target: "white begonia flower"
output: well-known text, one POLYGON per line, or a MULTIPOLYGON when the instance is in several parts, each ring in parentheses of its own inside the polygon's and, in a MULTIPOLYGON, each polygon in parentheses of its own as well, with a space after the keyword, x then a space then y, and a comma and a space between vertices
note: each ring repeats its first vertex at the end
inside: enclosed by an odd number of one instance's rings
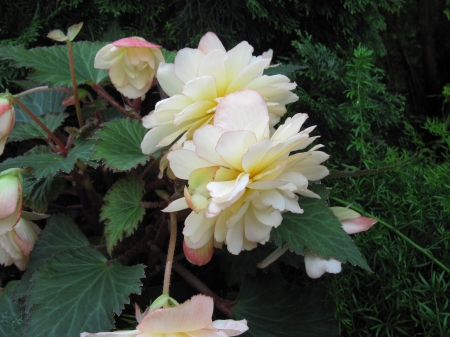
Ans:
POLYGON ((150 89, 158 67, 164 60, 162 53, 159 48, 162 46, 153 44, 139 37, 127 37, 114 42, 100 49, 95 58, 94 63, 95 68, 109 70, 109 74, 111 81, 117 90, 125 96, 133 99, 141 97, 150 89))
POLYGON ((151 154, 159 148, 169 145, 181 135, 187 132, 187 140, 191 139, 194 131, 203 125, 212 122, 217 104, 222 98, 229 94, 242 89, 250 89, 258 91, 264 98, 269 114, 269 122, 271 127, 277 124, 286 111, 285 105, 298 100, 298 96, 290 91, 296 88, 296 83, 291 83, 288 77, 281 75, 268 76, 263 74, 264 69, 269 67, 272 56, 271 50, 258 57, 253 57, 253 47, 244 41, 227 52, 215 33, 209 32, 200 40, 198 49, 185 48, 179 51, 173 64, 169 63, 162 63, 158 69, 157 76, 160 85, 170 98, 165 99, 157 103, 155 110, 143 118, 143 126, 150 130, 143 139, 141 146, 143 153, 151 154))
POLYGON ((289 118, 270 137, 269 130, 269 114, 264 98, 255 90, 242 90, 224 97, 218 105, 213 124, 205 125, 194 132, 193 141, 186 141, 183 148, 169 152, 168 159, 172 170, 176 177, 189 181, 189 187, 185 192, 185 197, 169 205, 164 211, 170 212, 190 207, 194 210, 186 219, 183 232, 186 245, 191 248, 200 248, 210 241, 212 235, 217 242, 226 243, 230 252, 237 255, 241 250, 250 250, 269 240, 271 229, 280 225, 282 220, 281 212, 304 213, 298 203, 298 194, 319 199, 318 195, 307 189, 309 180, 313 181, 322 179, 329 173, 328 169, 320 164, 329 158, 328 154, 316 150, 323 145, 318 145, 307 151, 290 155, 290 152, 303 150, 318 137, 308 137, 314 126, 299 132, 306 118, 307 114, 298 114, 289 118), (213 181, 206 184, 202 181, 201 176, 213 174, 213 181), (205 196, 204 187, 210 194, 205 196))

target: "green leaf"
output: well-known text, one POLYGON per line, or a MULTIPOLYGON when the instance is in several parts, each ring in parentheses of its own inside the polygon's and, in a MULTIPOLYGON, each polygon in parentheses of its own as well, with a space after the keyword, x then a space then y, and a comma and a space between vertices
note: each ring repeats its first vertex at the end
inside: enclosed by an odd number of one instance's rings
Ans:
POLYGON ((90 160, 91 149, 96 141, 93 140, 80 140, 75 143, 75 147, 71 148, 66 157, 61 156, 50 152, 48 148, 41 146, 35 147, 23 156, 14 157, 6 160, 0 164, 0 171, 15 167, 20 168, 24 168, 31 167, 36 178, 39 179, 50 176, 53 176, 59 172, 69 173, 72 169, 77 161, 79 160, 94 167, 98 167, 98 163, 90 160))
POLYGON ((266 75, 270 76, 279 74, 284 75, 288 75, 300 69, 304 69, 308 67, 304 66, 296 65, 280 65, 275 67, 271 67, 267 69, 265 69, 263 74, 266 75))
POLYGON ((309 198, 300 196, 298 201, 300 205, 304 210, 304 214, 296 214, 288 212, 283 214, 283 220, 280 226, 271 232, 271 237, 280 247, 286 242, 290 244, 290 248, 298 254, 304 254, 305 247, 309 248, 314 254, 318 254, 325 259, 333 258, 339 261, 344 262, 348 261, 365 269, 371 271, 365 260, 361 255, 350 236, 344 231, 340 223, 327 206, 325 202, 328 196, 328 191, 322 187, 313 185, 309 188, 321 196, 321 199, 309 198))
POLYGON ((125 304, 129 302, 129 293, 140 293, 140 279, 144 276, 142 264, 130 267, 109 261, 99 252, 87 246, 83 246, 73 250, 66 250, 57 254, 36 271, 32 279, 32 283, 26 307, 30 314, 25 322, 26 328, 25 337, 79 337, 81 332, 86 331, 91 332, 108 331, 114 327, 114 314, 120 314, 125 304))
POLYGON ((147 131, 138 120, 126 119, 118 119, 105 124, 104 128, 96 133, 95 137, 98 141, 94 148, 92 159, 99 160, 103 159, 107 166, 115 170, 125 171, 135 167, 139 164, 144 164, 150 157, 143 154, 140 145, 147 131))
POLYGON ((144 187, 144 181, 137 178, 130 178, 117 181, 108 192, 104 199, 106 204, 102 207, 100 219, 106 222, 105 233, 107 241, 108 252, 110 253, 115 245, 124 238, 132 234, 145 214, 145 209, 140 203, 143 195, 144 187))
MULTIPOLYGON (((8 141, 19 141, 27 139, 31 139, 35 138, 44 139, 48 138, 47 133, 42 130, 40 126, 36 125, 38 124, 32 120, 28 122, 16 125, 15 125, 10 134, 8 141)), ((39 118, 48 129, 53 132, 60 126, 68 115, 69 114, 63 113, 47 113, 49 114, 41 115, 39 118)))
POLYGON ((0 290, 0 336, 11 337, 21 337, 23 333, 23 329, 22 314, 19 304, 13 302, 12 295, 13 289, 17 283, 17 281, 12 281, 7 284, 5 288, 0 290))
MULTIPOLYGON (((35 115, 38 116, 49 113, 65 112, 66 107, 62 105, 62 101, 71 95, 60 91, 50 90, 45 91, 33 92, 21 98, 22 103, 35 115)), ((28 123, 31 119, 20 107, 14 104, 15 112, 15 125, 21 122, 28 123)))
POLYGON ((338 325, 334 319, 334 309, 324 305, 325 295, 315 289, 301 289, 287 283, 277 274, 260 274, 256 277, 247 276, 241 287, 240 293, 232 312, 237 320, 247 319, 249 330, 241 336, 246 337, 320 337, 324 336, 331 337, 339 336, 338 325))
POLYGON ((161 52, 162 52, 164 58, 164 62, 167 63, 174 63, 176 55, 177 55, 177 51, 169 51, 163 48, 161 48, 161 52))
MULTIPOLYGON (((46 47, 27 50, 23 46, 13 47, 4 46, 0 48, 0 59, 11 59, 14 67, 30 67, 34 68, 34 72, 32 72, 28 78, 42 84, 48 84, 53 87, 62 86, 72 87, 72 84, 68 56, 67 46, 62 45, 60 46, 46 47)), ((95 69, 94 64, 95 54, 106 44, 101 42, 76 42, 72 44, 76 75, 77 85, 93 82, 99 83, 108 77, 107 71, 103 70, 95 69)))
POLYGON ((34 248, 30 255, 28 267, 21 280, 14 290, 14 300, 26 297, 30 286, 31 286, 30 280, 35 271, 40 267, 44 265, 45 261, 51 259, 56 254, 65 250, 77 248, 84 245, 88 245, 89 241, 87 239, 73 222, 71 219, 64 215, 60 214, 58 215, 54 215, 47 219, 47 224, 44 229, 40 234, 38 239, 35 244, 34 248))
POLYGON ((23 188, 23 204, 37 212, 45 213, 48 207, 48 203, 57 199, 59 195, 64 189, 66 185, 65 181, 58 175, 48 177, 40 179, 36 179, 33 175, 24 173, 22 175, 24 179, 23 188))

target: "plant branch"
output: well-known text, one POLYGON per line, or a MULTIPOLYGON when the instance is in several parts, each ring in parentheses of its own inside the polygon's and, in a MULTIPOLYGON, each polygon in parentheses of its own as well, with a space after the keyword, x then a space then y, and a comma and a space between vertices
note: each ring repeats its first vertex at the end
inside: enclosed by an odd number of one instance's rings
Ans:
POLYGON ((84 125, 82 116, 77 86, 75 69, 73 57, 72 45, 70 40, 67 40, 68 53, 70 69, 72 82, 73 92, 74 97, 77 116, 79 127, 80 128, 84 125))
MULTIPOLYGON (((381 224, 389 229, 401 237, 407 242, 425 255, 447 272, 450 275, 450 268, 438 260, 428 251, 417 244, 405 235, 391 225, 380 219, 370 214, 365 212, 360 208, 356 206, 351 205, 350 208, 368 217, 372 218, 376 220, 381 224)), ((344 205, 348 205, 348 202, 335 197, 331 197, 329 198, 344 205)))
POLYGON ((139 119, 140 121, 140 117, 136 115, 134 115, 130 113, 109 95, 100 84, 93 84, 92 87, 94 90, 116 109, 127 117, 133 119, 139 119))
POLYGON ((221 298, 217 295, 202 282, 198 278, 185 268, 179 264, 175 263, 173 265, 173 270, 185 279, 189 284, 202 293, 213 298, 215 304, 218 309, 226 315, 231 318, 232 316, 231 307, 235 304, 231 301, 225 300, 221 298))
POLYGON ((73 93, 73 91, 72 90, 60 87, 54 88, 50 88, 47 86, 40 86, 42 87, 38 87, 28 90, 24 91, 18 94, 14 95, 15 98, 21 98, 29 94, 36 92, 51 90, 52 91, 59 91, 72 95, 73 93))
POLYGON ((39 118, 35 115, 19 100, 14 100, 14 104, 15 102, 28 116, 40 126, 55 143, 59 146, 61 152, 66 153, 67 149, 65 145, 46 127, 39 118))
POLYGON ((163 290, 163 294, 169 295, 170 279, 172 268, 175 248, 177 232, 177 223, 176 212, 172 212, 174 213, 170 213, 170 236, 168 252, 167 257, 164 277, 163 290))

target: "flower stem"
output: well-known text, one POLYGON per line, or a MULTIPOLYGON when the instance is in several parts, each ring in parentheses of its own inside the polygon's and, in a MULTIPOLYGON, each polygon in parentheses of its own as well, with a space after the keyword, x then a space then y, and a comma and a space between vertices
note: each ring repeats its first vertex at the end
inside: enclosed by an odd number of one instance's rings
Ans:
POLYGON ((176 212, 172 212, 174 213, 170 213, 170 236, 169 245, 166 263, 163 286, 163 294, 169 295, 170 279, 172 268, 175 248, 177 232, 177 221, 176 212))
POLYGON ((35 115, 18 99, 13 102, 15 103, 34 121, 46 132, 50 139, 51 138, 59 147, 61 152, 66 153, 67 149, 65 145, 46 127, 39 118, 35 115))
POLYGON ((120 112, 126 116, 127 117, 133 119, 140 119, 140 117, 136 115, 134 115, 130 113, 126 110, 118 103, 105 91, 101 85, 97 84, 92 84, 92 88, 109 103, 120 112))
POLYGON ((234 304, 233 302, 229 301, 223 299, 218 296, 202 282, 195 276, 189 271, 179 264, 175 263, 174 262, 173 267, 174 271, 184 278, 186 281, 199 291, 204 294, 213 298, 215 304, 218 309, 231 318, 232 316, 231 308, 234 304))
MULTIPOLYGON (((365 212, 360 208, 356 206, 351 205, 350 208, 368 217, 372 218, 376 220, 381 224, 389 229, 401 237, 407 242, 425 255, 447 272, 450 275, 450 268, 438 260, 428 251, 417 244, 405 235, 399 231, 393 226, 378 218, 370 214, 365 212)), ((348 205, 348 202, 335 197, 330 197, 330 199, 334 200, 344 205, 348 205)))
POLYGON ((24 91, 18 94, 14 95, 14 97, 18 99, 27 95, 35 92, 51 90, 55 91, 59 91, 72 95, 73 93, 73 91, 69 89, 59 87, 55 88, 50 88, 47 86, 40 86, 42 87, 38 87, 28 90, 24 91))
POLYGON ((76 78, 74 62, 73 57, 72 44, 70 40, 67 40, 68 52, 69 61, 71 76, 72 81, 73 93, 75 101, 75 105, 77 114, 78 123, 80 128, 84 125, 82 117, 80 103, 78 94, 76 78))

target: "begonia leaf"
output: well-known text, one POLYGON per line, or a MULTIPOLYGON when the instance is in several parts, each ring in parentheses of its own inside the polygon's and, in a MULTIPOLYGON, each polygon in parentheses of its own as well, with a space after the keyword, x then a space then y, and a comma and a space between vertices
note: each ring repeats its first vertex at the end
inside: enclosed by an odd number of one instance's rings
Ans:
POLYGON ((45 213, 48 207, 48 203, 58 198, 59 194, 63 191, 66 185, 65 180, 58 175, 38 179, 30 174, 23 173, 24 182, 23 187, 23 201, 24 205, 37 212, 45 213))
POLYGON ((120 314, 125 304, 129 302, 129 293, 140 293, 141 283, 139 279, 144 276, 144 265, 124 266, 109 260, 100 252, 88 246, 82 246, 76 249, 68 250, 56 254, 41 267, 33 275, 31 288, 28 295, 27 306, 28 316, 25 322, 25 337, 79 337, 80 333, 84 331, 94 332, 107 331, 114 328, 114 314, 120 314))
POLYGON ((26 168, 30 167, 34 170, 32 172, 38 180, 39 179, 54 175, 59 172, 69 173, 72 169, 77 161, 78 160, 95 167, 99 164, 91 160, 90 161, 91 149, 96 141, 92 140, 81 140, 76 142, 74 147, 69 150, 67 156, 65 157, 50 152, 48 148, 40 146, 36 148, 40 149, 38 150, 33 149, 24 155, 12 158, 9 158, 0 164, 0 171, 15 167, 22 168, 26 168))
POLYGON ((22 312, 19 304, 15 303, 12 298, 12 293, 13 289, 17 283, 17 281, 10 281, 6 286, 6 287, 0 290, 0 336, 16 337, 22 336, 23 327, 22 316, 22 312))
POLYGON ((36 270, 43 265, 44 265, 45 261, 51 259, 54 255, 64 250, 77 248, 81 246, 88 245, 89 241, 72 221, 71 219, 64 215, 58 214, 59 215, 54 215, 47 219, 47 224, 41 232, 33 250, 30 255, 28 267, 21 280, 14 290, 14 299, 25 299, 26 296, 31 285, 30 280, 36 270))
POLYGON ((124 238, 132 234, 145 214, 145 209, 140 203, 143 195, 144 187, 144 181, 136 178, 130 178, 117 181, 108 192, 104 199, 105 204, 102 208, 100 219, 106 222, 105 233, 107 241, 107 248, 110 253, 115 245, 124 238))
POLYGON ((305 246, 314 253, 325 259, 333 258, 341 262, 349 262, 370 271, 370 269, 366 262, 350 237, 343 229, 341 224, 333 214, 326 204, 326 200, 328 196, 328 190, 314 185, 308 188, 320 195, 322 199, 309 198, 300 196, 298 201, 300 206, 304 209, 304 214, 296 214, 288 212, 283 214, 283 220, 280 226, 272 230, 271 235, 271 239, 275 241, 277 245, 281 246, 285 243, 289 243, 290 249, 294 251, 298 254, 304 254, 305 246))
MULTIPOLYGON (((63 86, 72 87, 72 83, 69 64, 67 46, 62 45, 57 46, 38 48, 27 50, 22 46, 12 47, 8 46, 0 47, 0 59, 8 59, 12 60, 12 65, 16 67, 32 67, 34 69, 29 76, 30 79, 42 84, 47 84, 53 87, 63 86)), ((85 83, 99 83, 108 77, 108 73, 104 70, 94 69, 94 60, 97 53, 105 44, 101 42, 84 42, 72 42, 73 56, 75 65, 76 79, 78 85, 85 83)))
POLYGON ((325 300, 325 292, 315 289, 301 289, 284 281, 280 275, 259 273, 256 277, 247 276, 241 286, 240 293, 235 305, 231 309, 235 319, 247 319, 249 330, 241 336, 246 337, 320 337, 324 336, 331 337, 339 336, 338 324, 334 317, 334 309, 331 305, 327 306, 325 300))
MULTIPOLYGON (((64 92, 52 90, 47 90, 45 91, 40 91, 31 93, 21 98, 22 103, 35 115, 38 116, 45 114, 50 113, 64 112, 66 108, 62 103, 64 99, 70 96, 69 94, 64 92)), ((15 125, 18 125, 21 121, 26 123, 31 121, 31 118, 18 106, 14 103, 15 113, 15 125)))
MULTIPOLYGON (((36 122, 31 120, 26 123, 16 124, 12 130, 9 136, 8 141, 19 141, 27 139, 31 139, 36 138, 45 139, 49 138, 49 137, 36 122)), ((69 114, 63 113, 47 113, 49 114, 42 115, 38 117, 49 130, 53 132, 60 126, 68 115, 69 114)))
POLYGON ((100 160, 103 159, 107 167, 117 170, 128 170, 135 167, 139 164, 144 164, 149 158, 147 155, 143 154, 140 145, 147 131, 138 120, 126 119, 117 119, 106 124, 103 129, 97 132, 94 137, 98 139, 97 143, 94 148, 92 159, 100 160))

